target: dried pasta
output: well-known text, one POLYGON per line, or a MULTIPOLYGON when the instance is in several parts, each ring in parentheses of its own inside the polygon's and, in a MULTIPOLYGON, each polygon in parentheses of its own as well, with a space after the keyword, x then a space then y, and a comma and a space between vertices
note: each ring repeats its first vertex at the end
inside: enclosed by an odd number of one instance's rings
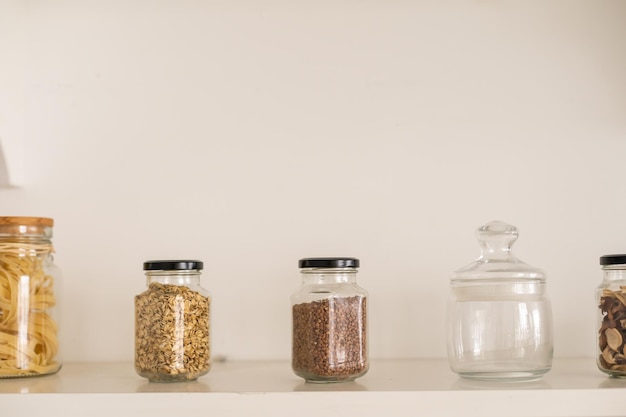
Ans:
POLYGON ((54 281, 53 277, 45 272, 44 263, 47 256, 52 250, 52 246, 48 244, 15 243, 0 243, 0 378, 7 377, 35 375, 56 372, 60 366, 57 358, 58 350, 58 325, 50 315, 50 310, 56 303, 53 285, 54 281))

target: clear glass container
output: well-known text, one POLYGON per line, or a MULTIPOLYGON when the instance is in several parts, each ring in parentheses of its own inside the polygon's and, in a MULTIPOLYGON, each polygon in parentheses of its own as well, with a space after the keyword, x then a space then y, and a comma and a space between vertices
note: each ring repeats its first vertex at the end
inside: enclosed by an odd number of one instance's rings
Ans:
POLYGON ((61 273, 59 268, 55 266, 52 255, 54 251, 51 239, 53 234, 53 219, 36 217, 0 217, 0 378, 27 377, 56 373, 62 366, 59 345, 59 325, 57 305, 61 284, 61 273))
POLYGON ((451 280, 451 291, 447 312, 447 350, 450 367, 456 373, 464 378, 490 380, 530 380, 539 378, 550 370, 553 356, 553 338, 551 306, 546 293, 546 281, 544 273, 514 257, 510 248, 518 236, 518 231, 514 226, 495 220, 477 229, 477 236, 481 249, 481 255, 475 262, 455 272, 451 280))
POLYGON ((210 294, 199 284, 203 262, 195 260, 156 260, 144 262, 144 268, 148 289, 135 297, 135 369, 138 374, 154 382, 170 382, 194 380, 208 372, 211 366, 210 345, 210 294))
POLYGON ((292 312, 292 368, 295 374, 303 378, 308 382, 332 382, 351 381, 365 374, 369 368, 367 329, 367 292, 356 283, 356 277, 359 260, 355 258, 306 258, 298 261, 301 269, 302 286, 291 296, 292 312))
POLYGON ((596 289, 597 321, 597 365, 600 370, 614 377, 626 377, 626 281, 626 254, 600 256, 600 263, 603 273, 603 280, 596 289))

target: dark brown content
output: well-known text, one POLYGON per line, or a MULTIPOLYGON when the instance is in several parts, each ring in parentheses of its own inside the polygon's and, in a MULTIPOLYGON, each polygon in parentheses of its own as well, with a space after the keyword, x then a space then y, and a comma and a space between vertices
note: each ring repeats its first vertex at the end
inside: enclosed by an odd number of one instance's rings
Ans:
POLYGON ((599 366, 611 375, 622 375, 626 374, 626 345, 625 341, 626 337, 626 287, 620 287, 620 290, 612 291, 604 288, 599 307, 602 312, 603 318, 599 334, 599 346, 601 353, 598 359, 599 366))
POLYGON ((367 357, 366 320, 366 298, 358 296, 339 298, 332 298, 294 305, 293 310, 293 339, 292 366, 295 373, 309 381, 338 381, 351 380, 362 375, 367 371, 368 363, 367 357))

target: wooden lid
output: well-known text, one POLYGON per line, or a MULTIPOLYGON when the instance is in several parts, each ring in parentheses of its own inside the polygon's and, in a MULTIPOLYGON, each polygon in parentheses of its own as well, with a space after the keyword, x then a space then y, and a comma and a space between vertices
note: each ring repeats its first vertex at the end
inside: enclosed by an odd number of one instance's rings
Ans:
POLYGON ((51 218, 39 217, 33 217, 7 216, 5 217, 0 217, 0 225, 13 225, 36 226, 47 226, 52 227, 55 221, 51 218))

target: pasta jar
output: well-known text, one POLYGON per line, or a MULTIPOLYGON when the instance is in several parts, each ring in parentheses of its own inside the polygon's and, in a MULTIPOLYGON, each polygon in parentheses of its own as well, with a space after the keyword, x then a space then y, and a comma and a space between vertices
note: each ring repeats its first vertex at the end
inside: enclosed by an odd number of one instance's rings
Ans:
POLYGON ((603 280, 596 290, 597 316, 597 365, 600 370, 614 377, 626 377, 626 296, 626 254, 616 254, 600 256, 600 263, 603 273, 603 280))
POLYGON ((203 262, 196 260, 154 260, 145 262, 143 266, 146 277, 147 289, 135 297, 135 369, 139 375, 155 382, 170 382, 194 380, 208 372, 211 366, 210 347, 210 295, 200 284, 200 279, 203 262))
POLYGON ((301 270, 302 286, 291 296, 292 312, 292 366, 294 373, 309 382, 329 382, 350 381, 365 374, 369 368, 367 329, 367 292, 356 283, 356 277, 359 260, 355 258, 307 258, 299 260, 301 270))
POLYGON ((59 349, 57 299, 60 288, 60 270, 54 265, 52 252, 53 219, 37 217, 0 217, 0 378, 25 377, 56 373, 62 365, 59 349))
POLYGON ((477 237, 481 247, 481 255, 476 261, 454 273, 451 280, 451 294, 448 302, 447 323, 447 348, 450 367, 456 373, 465 378, 488 380, 530 380, 539 378, 551 369, 553 354, 553 338, 551 305, 546 293, 546 279, 543 271, 527 264, 512 255, 511 247, 519 235, 516 227, 502 222, 495 221, 486 224, 477 230, 477 237))

